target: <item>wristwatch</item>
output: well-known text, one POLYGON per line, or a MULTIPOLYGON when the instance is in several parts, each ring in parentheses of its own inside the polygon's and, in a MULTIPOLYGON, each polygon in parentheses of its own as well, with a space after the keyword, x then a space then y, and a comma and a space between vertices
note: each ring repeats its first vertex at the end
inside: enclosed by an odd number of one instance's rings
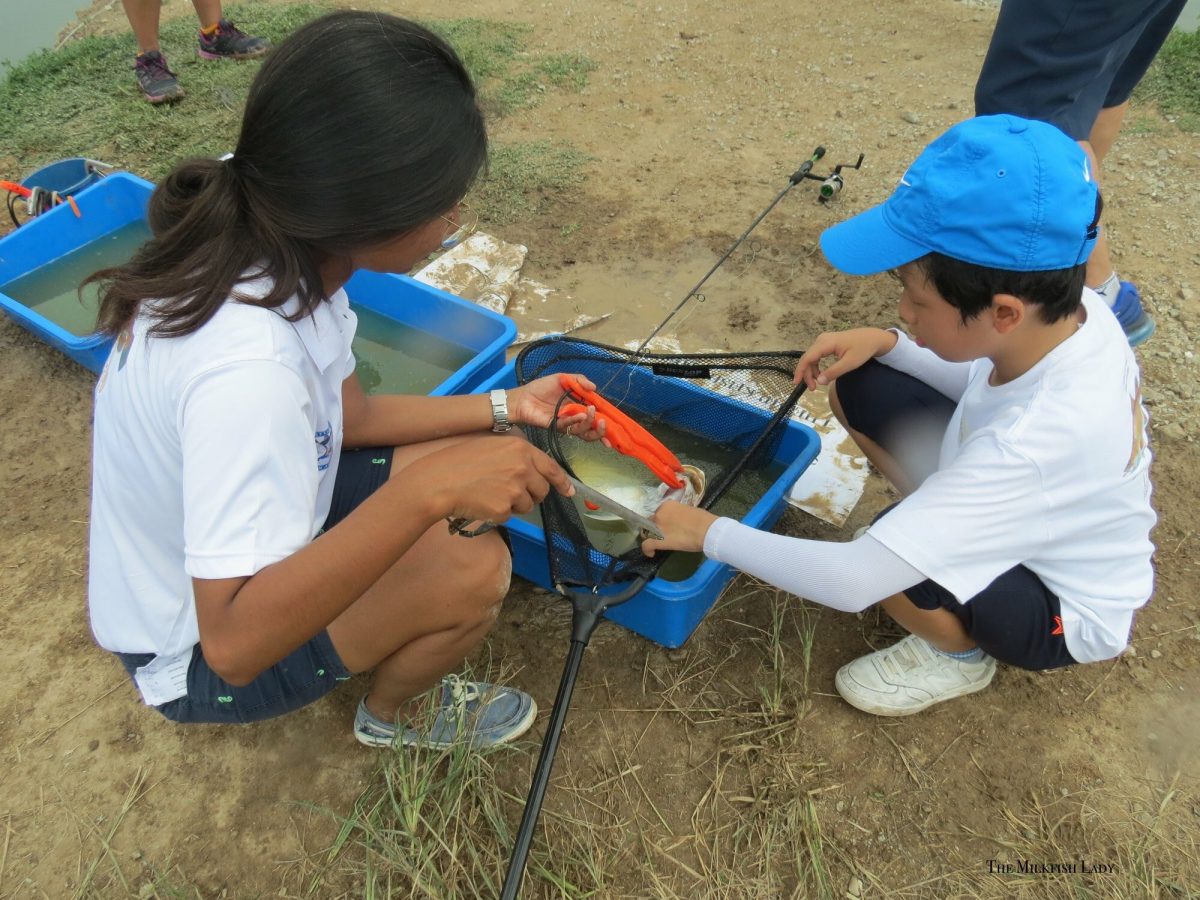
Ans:
POLYGON ((512 430, 512 423, 510 422, 506 391, 502 389, 491 390, 489 394, 493 421, 492 432, 504 433, 512 430))

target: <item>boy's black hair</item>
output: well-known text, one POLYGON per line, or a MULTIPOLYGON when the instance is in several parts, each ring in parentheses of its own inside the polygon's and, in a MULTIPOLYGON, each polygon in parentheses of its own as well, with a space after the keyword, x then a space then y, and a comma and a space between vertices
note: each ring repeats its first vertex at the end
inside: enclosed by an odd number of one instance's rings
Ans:
MULTIPOLYGON (((1086 262, 1066 269, 1038 271, 1017 271, 981 266, 934 252, 915 260, 918 270, 948 303, 957 308, 964 323, 990 307, 995 294, 1009 294, 1029 303, 1037 304, 1039 317, 1046 324, 1052 324, 1074 314, 1080 305, 1085 282, 1086 262)), ((1088 238, 1095 239, 1104 204, 1101 195, 1097 192, 1094 218, 1088 230, 1088 238)))
POLYGON ((964 323, 990 307, 995 294, 1009 294, 1038 306, 1038 315, 1044 324, 1052 324, 1075 313, 1080 305, 1087 264, 1059 270, 1021 272, 976 265, 937 253, 931 253, 914 261, 917 269, 948 303, 957 308, 964 323))
POLYGON ((150 201, 149 222, 153 235, 128 264, 98 272, 88 280, 103 282, 98 329, 110 335, 121 330, 145 300, 153 299, 154 333, 165 336, 187 335, 205 324, 249 275, 267 275, 274 284, 268 296, 247 302, 276 309, 296 294, 301 302, 295 318, 304 318, 325 298, 319 270, 325 258, 368 248, 413 231, 449 211, 465 194, 487 161, 487 136, 474 85, 458 56, 446 41, 418 24, 384 13, 340 10, 306 23, 273 50, 251 84, 234 156, 228 162, 196 158, 179 163, 157 187, 150 201))

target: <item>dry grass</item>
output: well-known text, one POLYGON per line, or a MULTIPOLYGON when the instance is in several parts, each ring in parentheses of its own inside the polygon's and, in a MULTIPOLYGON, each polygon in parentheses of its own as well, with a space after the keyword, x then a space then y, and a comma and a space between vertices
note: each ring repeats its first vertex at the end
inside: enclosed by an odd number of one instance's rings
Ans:
POLYGON ((1031 797, 1018 811, 1002 806, 994 835, 976 835, 994 845, 994 852, 981 871, 978 860, 946 880, 940 896, 999 898, 1018 897, 1079 900, 1127 900, 1131 898, 1188 898, 1200 896, 1200 831, 1197 827, 1197 808, 1180 787, 1180 774, 1167 781, 1146 779, 1141 795, 1114 798, 1106 789, 1048 797, 1031 797))
MULTIPOLYGON (((794 749, 794 738, 810 706, 807 685, 814 619, 808 608, 782 600, 775 590, 752 584, 741 591, 735 605, 771 610, 764 625, 735 621, 715 646, 696 653, 679 651, 664 665, 646 665, 642 677, 650 708, 627 710, 588 706, 589 724, 585 731, 567 730, 535 839, 521 896, 568 898, 636 896, 666 898, 834 897, 827 861, 829 850, 812 797, 821 792, 822 765, 794 749), (676 793, 646 754, 648 735, 665 723, 690 735, 720 720, 725 736, 689 770, 676 793), (754 686, 737 686, 733 679, 750 658, 759 662, 754 686)), ((474 752, 460 745, 438 753, 383 753, 377 775, 339 825, 336 840, 296 864, 302 872, 302 896, 412 896, 441 897, 496 896, 502 881, 536 753, 527 743, 519 761, 512 747, 474 752)))

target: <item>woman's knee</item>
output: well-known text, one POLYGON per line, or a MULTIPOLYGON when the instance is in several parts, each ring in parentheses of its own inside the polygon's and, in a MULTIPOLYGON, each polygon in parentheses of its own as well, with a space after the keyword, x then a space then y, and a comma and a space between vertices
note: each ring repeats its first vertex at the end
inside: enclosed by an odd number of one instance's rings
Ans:
POLYGON ((510 553, 505 543, 498 533, 493 531, 474 538, 462 538, 453 559, 446 560, 447 566, 452 566, 455 574, 456 595, 454 605, 460 617, 474 624, 496 620, 501 604, 508 592, 511 584, 512 566, 510 553))

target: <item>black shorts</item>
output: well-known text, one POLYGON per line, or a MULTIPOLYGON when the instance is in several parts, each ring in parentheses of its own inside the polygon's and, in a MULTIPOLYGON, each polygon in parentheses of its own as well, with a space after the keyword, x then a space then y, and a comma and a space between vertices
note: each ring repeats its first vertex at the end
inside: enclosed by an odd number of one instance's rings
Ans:
MULTIPOLYGON (((1000 662, 1026 669, 1042 670, 1074 664, 1064 640, 1059 599, 1026 567, 1020 565, 1002 574, 966 603, 960 603, 949 590, 928 579, 905 591, 911 603, 924 610, 945 609, 956 615, 977 645, 1000 662)), ((873 360, 836 379, 836 393, 849 427, 863 434, 893 456, 917 485, 936 470, 941 441, 929 440, 929 421, 940 417, 942 435, 957 404, 920 380, 873 360), (904 438, 915 422, 922 423, 917 430, 926 436, 915 446, 904 438), (920 456, 920 444, 926 445, 924 458, 920 456)))
POLYGON ((1077 141, 1087 140, 1100 109, 1118 106, 1125 102, 1152 62, 1183 9, 1186 0, 1003 0, 994 33, 975 88, 976 115, 1010 114, 1053 123, 1077 141))
MULTIPOLYGON (((280 716, 314 702, 350 676, 332 643, 327 631, 323 631, 243 687, 232 686, 212 670, 205 659, 200 644, 195 646, 187 675, 187 695, 156 707, 167 719, 183 723, 247 723, 280 716)), ((394 447, 343 451, 340 457, 330 510, 321 532, 327 530, 342 520, 387 480, 391 470, 394 447)), ((154 654, 116 653, 131 678, 137 669, 153 660, 154 654)))
POLYGON ((390 476, 395 447, 385 447, 343 451, 341 454, 329 514, 319 533, 329 530, 345 518, 365 500, 387 481, 390 476))

